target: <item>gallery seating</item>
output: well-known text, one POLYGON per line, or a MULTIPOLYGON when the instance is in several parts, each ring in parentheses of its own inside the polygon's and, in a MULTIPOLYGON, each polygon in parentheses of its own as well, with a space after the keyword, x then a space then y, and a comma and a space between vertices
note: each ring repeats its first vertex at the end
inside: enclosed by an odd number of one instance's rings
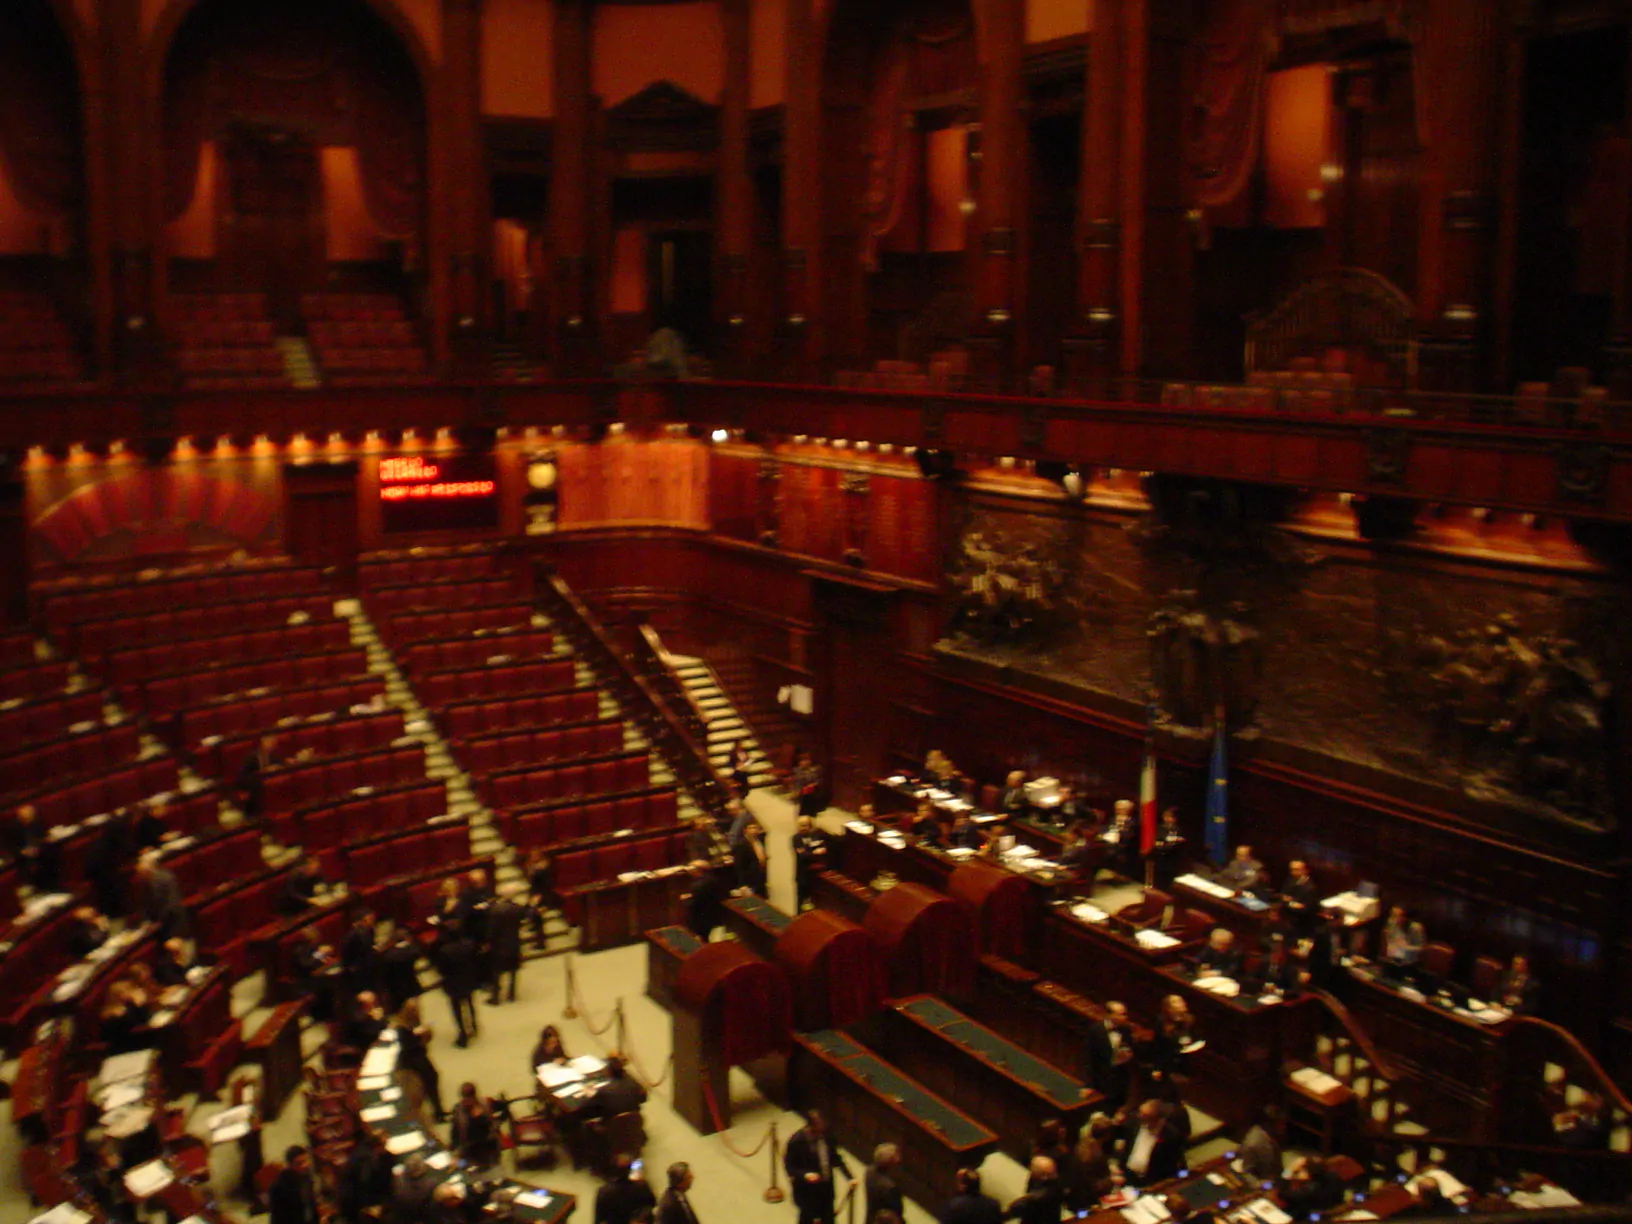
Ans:
POLYGON ((189 386, 203 390, 274 388, 288 386, 282 356, 274 345, 275 336, 264 295, 252 293, 217 294, 195 293, 170 296, 175 363, 189 386))
POLYGON ((327 681, 264 692, 233 692, 215 700, 180 710, 169 723, 174 746, 184 750, 195 750, 205 739, 239 737, 272 727, 285 718, 308 718, 319 714, 340 713, 371 702, 384 693, 384 681, 377 675, 336 681, 327 681))
POLYGON ((83 379, 83 371, 68 328, 50 295, 42 291, 7 288, 0 291, 0 383, 15 387, 39 384, 68 383, 83 379))
POLYGON ((252 662, 232 663, 219 667, 173 671, 146 677, 138 683, 121 687, 120 700, 152 716, 193 707, 218 698, 260 690, 286 690, 367 681, 367 656, 365 650, 348 646, 252 662))
POLYGON ((386 747, 404 734, 404 716, 399 709, 385 709, 358 715, 331 716, 317 715, 316 720, 292 725, 280 725, 276 722, 263 723, 242 734, 197 747, 192 754, 193 768, 203 776, 227 779, 235 777, 247 758, 255 751, 261 735, 271 733, 277 735, 277 756, 286 760, 308 751, 321 758, 364 752, 386 747))
POLYGON ((624 747, 624 725, 620 719, 598 719, 591 721, 512 729, 469 737, 461 741, 456 751, 460 762, 468 772, 478 777, 530 764, 613 753, 624 747))
POLYGON ((402 650, 398 660, 411 674, 484 667, 497 659, 516 660, 554 654, 555 638, 548 630, 525 628, 416 641, 402 650))
POLYGON ((328 798, 343 796, 363 788, 379 788, 421 779, 425 773, 425 753, 423 744, 415 742, 381 749, 281 765, 263 775, 264 813, 269 816, 292 811, 328 798))
POLYGON ((109 684, 128 685, 160 674, 199 669, 229 663, 267 659, 285 655, 309 655, 350 646, 350 627, 344 620, 326 620, 216 635, 157 645, 117 650, 105 655, 100 669, 109 684))
POLYGON ((525 629, 531 625, 532 609, 527 603, 508 598, 498 603, 484 606, 419 610, 373 614, 376 627, 383 639, 394 646, 405 646, 422 641, 457 638, 480 634, 525 629))
POLYGON ((113 609, 124 615, 315 592, 325 589, 321 568, 285 561, 226 568, 160 574, 154 577, 132 579, 121 576, 62 582, 40 586, 38 596, 46 623, 54 627, 109 615, 113 609))
POLYGON ((571 685, 552 691, 535 691, 523 695, 493 698, 472 698, 448 702, 438 709, 437 718, 445 734, 456 742, 481 734, 517 728, 586 721, 599 715, 601 693, 598 689, 571 685))
POLYGON ((134 760, 141 751, 139 731, 132 722, 106 727, 99 722, 79 733, 70 732, 52 740, 0 756, 0 799, 39 787, 44 779, 55 785, 83 774, 105 770, 110 764, 134 760))

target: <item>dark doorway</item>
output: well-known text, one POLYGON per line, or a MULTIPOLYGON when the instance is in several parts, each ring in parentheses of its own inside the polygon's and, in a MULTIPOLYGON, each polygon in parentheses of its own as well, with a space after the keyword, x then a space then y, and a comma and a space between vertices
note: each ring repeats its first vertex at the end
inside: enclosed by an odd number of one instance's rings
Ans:
POLYGON ((703 229, 652 232, 648 248, 649 263, 648 272, 649 304, 653 329, 672 328, 683 336, 690 350, 707 351, 712 321, 712 235, 703 229))
POLYGON ((894 678, 890 626, 893 592, 867 583, 819 580, 815 584, 820 631, 816 647, 818 659, 817 724, 825 729, 826 767, 831 803, 852 810, 870 799, 872 782, 882 773, 886 720, 894 678))
POLYGON ((231 133, 226 146, 227 183, 225 224, 221 228, 221 289, 265 291, 272 317, 284 331, 297 329, 301 294, 320 287, 325 254, 321 179, 316 147, 307 139, 281 129, 243 127, 231 133))

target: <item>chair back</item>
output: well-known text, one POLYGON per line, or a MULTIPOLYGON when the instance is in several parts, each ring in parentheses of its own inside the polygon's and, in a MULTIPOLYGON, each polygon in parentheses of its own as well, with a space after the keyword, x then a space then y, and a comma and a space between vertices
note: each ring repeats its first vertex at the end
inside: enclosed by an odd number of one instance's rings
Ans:
POLYGON ((610 1157, 614 1162, 619 1155, 626 1155, 632 1157, 638 1156, 645 1146, 647 1136, 644 1127, 642 1115, 638 1110, 612 1116, 605 1121, 605 1135, 610 1157))
POLYGON ((1485 1001, 1494 1001, 1499 991, 1503 968, 1501 962, 1489 956, 1479 956, 1474 961, 1472 973, 1472 988, 1476 997, 1485 1001))
POLYGON ((1427 972, 1441 978, 1449 976, 1454 958, 1454 949, 1449 945, 1441 943, 1429 943, 1424 946, 1421 960, 1422 966, 1427 972))

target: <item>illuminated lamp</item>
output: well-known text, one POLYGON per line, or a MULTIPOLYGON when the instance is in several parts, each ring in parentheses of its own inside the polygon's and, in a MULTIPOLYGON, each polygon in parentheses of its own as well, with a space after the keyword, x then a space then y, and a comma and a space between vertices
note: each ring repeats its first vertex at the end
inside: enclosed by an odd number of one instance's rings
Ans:
POLYGON ((546 492, 555 488, 558 478, 558 468, 554 451, 543 453, 530 458, 526 470, 526 478, 529 488, 537 492, 546 492))
POLYGON ((723 443, 729 440, 729 431, 723 428, 718 428, 713 430, 710 436, 711 440, 716 443, 723 443))

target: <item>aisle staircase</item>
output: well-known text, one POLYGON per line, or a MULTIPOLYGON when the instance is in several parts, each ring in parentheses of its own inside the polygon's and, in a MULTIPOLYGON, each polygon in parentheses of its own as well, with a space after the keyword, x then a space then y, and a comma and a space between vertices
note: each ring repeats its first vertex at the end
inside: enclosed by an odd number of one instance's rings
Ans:
POLYGON ((275 339, 274 344, 282 359, 285 375, 290 384, 299 389, 315 389, 321 386, 321 376, 313 353, 307 341, 303 338, 295 336, 282 336, 275 339))
MULTIPOLYGON (((384 680, 386 700, 404 713, 406 731, 425 746, 428 777, 445 782, 449 814, 469 820, 472 857, 491 857, 495 863, 495 884, 523 881, 523 857, 503 839, 492 811, 479 798, 472 777, 464 770, 358 600, 350 599, 336 605, 337 612, 349 619, 352 642, 367 651, 369 672, 384 680)), ((622 721, 626 750, 650 749, 646 740, 584 658, 576 659, 576 680, 581 687, 600 686, 600 717, 622 721)), ((544 956, 571 950, 578 944, 578 934, 557 910, 546 913, 544 956)), ((679 791, 679 818, 689 821, 699 810, 690 793, 679 785, 670 767, 657 752, 651 752, 650 774, 653 785, 676 784, 679 791)), ((574 653, 564 634, 555 634, 555 657, 571 657, 574 653)), ((532 620, 534 628, 554 629, 547 615, 535 611, 532 620)))
POLYGON ((774 785, 774 768, 753 733, 727 696, 711 666, 704 659, 670 654, 670 659, 675 673, 692 697, 707 724, 708 752, 712 764, 719 773, 728 776, 731 748, 738 740, 746 740, 750 756, 750 788, 774 785))

